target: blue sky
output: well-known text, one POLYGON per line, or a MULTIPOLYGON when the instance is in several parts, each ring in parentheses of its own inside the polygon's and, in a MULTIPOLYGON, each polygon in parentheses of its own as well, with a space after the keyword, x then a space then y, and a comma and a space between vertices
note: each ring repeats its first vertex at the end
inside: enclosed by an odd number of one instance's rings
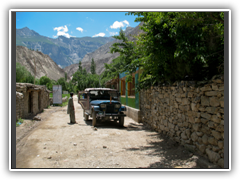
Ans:
POLYGON ((118 35, 121 26, 125 30, 127 26, 136 27, 139 23, 134 22, 136 16, 130 15, 125 15, 126 12, 16 12, 16 28, 19 29, 26 27, 30 29, 35 31, 41 35, 51 38, 56 38, 61 35, 62 35, 68 38, 73 37, 84 37, 86 36, 95 37, 99 36, 104 37, 108 37, 114 35, 118 35))

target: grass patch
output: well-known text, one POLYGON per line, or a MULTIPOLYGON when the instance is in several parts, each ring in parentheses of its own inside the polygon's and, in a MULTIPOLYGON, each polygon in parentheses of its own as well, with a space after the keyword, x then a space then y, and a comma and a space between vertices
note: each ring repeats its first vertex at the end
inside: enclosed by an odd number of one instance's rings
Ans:
POLYGON ((23 119, 19 118, 16 122, 16 127, 20 126, 23 122, 23 119))

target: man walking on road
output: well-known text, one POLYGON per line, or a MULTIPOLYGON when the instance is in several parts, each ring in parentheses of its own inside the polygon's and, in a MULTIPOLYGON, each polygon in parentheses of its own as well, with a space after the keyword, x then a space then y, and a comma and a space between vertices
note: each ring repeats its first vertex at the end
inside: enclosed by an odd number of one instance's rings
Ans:
POLYGON ((71 91, 70 95, 70 99, 69 97, 68 103, 67 114, 71 115, 70 116, 70 123, 77 123, 75 120, 75 113, 74 109, 75 111, 74 107, 73 98, 73 94, 71 91))

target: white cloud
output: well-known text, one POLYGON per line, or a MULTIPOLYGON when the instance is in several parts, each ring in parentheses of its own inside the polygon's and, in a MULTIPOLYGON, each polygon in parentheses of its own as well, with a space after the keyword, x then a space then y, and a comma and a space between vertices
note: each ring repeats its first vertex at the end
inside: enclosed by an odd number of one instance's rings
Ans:
POLYGON ((70 34, 66 32, 68 32, 68 29, 66 25, 64 26, 56 27, 55 26, 54 31, 56 30, 57 31, 57 35, 55 36, 52 37, 64 36, 68 38, 72 37, 74 36, 68 35, 70 34))
POLYGON ((129 22, 126 20, 125 20, 122 22, 126 24, 126 26, 129 26, 129 22))
POLYGON ((83 32, 83 29, 80 27, 75 28, 79 31, 83 32))
POLYGON ((110 26, 111 29, 115 29, 127 26, 129 26, 129 22, 126 20, 125 20, 121 22, 117 21, 114 22, 113 25, 110 26))
POLYGON ((55 30, 60 31, 67 32, 68 30, 67 26, 65 24, 64 28, 63 26, 57 27, 54 28, 54 32, 55 30))
POLYGON ((105 33, 98 33, 100 34, 96 34, 93 36, 91 37, 98 37, 99 36, 104 37, 105 35, 105 33))

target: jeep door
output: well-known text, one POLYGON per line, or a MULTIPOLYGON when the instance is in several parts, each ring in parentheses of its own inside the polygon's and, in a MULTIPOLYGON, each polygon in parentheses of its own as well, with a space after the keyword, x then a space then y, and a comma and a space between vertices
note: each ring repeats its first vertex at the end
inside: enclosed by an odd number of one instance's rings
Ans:
POLYGON ((79 91, 78 96, 78 103, 81 105, 84 110, 89 110, 89 93, 84 91, 79 91))

